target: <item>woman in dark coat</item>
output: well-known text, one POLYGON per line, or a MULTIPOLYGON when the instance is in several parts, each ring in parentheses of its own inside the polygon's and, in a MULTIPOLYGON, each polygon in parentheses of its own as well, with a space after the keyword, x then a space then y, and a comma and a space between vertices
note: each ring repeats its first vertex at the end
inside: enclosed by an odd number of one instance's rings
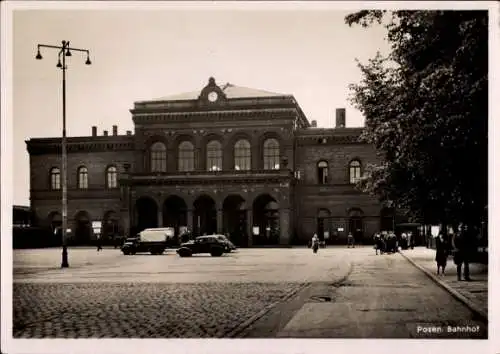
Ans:
POLYGON ((440 274, 440 270, 441 268, 441 275, 444 275, 445 270, 447 263, 448 256, 448 252, 449 248, 447 243, 442 234, 440 234, 438 238, 436 240, 436 254, 435 258, 437 265, 437 275, 439 275, 440 274))

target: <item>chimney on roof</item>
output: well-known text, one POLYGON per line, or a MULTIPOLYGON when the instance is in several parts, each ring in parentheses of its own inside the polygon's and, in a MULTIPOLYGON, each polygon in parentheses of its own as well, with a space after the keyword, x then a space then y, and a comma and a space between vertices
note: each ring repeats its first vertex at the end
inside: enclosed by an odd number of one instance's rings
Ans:
POLYGON ((113 125, 112 128, 112 132, 113 136, 117 136, 118 134, 118 129, 117 125, 113 125))
POLYGON ((346 124, 346 115, 345 108, 337 108, 336 111, 336 128, 344 128, 346 124))
POLYGON ((312 120, 311 123, 311 127, 312 127, 316 128, 317 126, 317 121, 316 120, 312 120))
POLYGON ((108 136, 108 131, 106 130, 104 130, 103 133, 104 136, 108 136))
POLYGON ((92 126, 92 136, 97 136, 97 126, 92 126))
POLYGON ((129 130, 127 130, 126 133, 127 136, 131 136, 132 134, 133 133, 129 130))

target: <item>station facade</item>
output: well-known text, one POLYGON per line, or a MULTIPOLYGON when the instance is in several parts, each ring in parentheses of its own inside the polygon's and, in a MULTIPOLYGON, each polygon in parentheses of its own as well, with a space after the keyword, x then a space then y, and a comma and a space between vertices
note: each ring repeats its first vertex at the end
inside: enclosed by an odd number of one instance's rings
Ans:
MULTIPOLYGON (((228 234, 235 244, 241 246, 304 244, 316 233, 330 243, 343 243, 351 231, 358 242, 369 241, 375 231, 392 229, 394 224, 393 211, 384 208, 375 198, 357 190, 354 185, 368 164, 378 162, 375 148, 359 140, 363 128, 346 128, 345 108, 336 109, 331 128, 318 128, 315 121, 309 121, 293 96, 236 86, 231 84, 218 85, 212 77, 206 86, 198 91, 147 101, 135 102, 131 113, 135 130, 120 136, 116 125, 110 135, 106 130, 99 136, 94 126, 90 136, 68 137, 68 224, 73 244, 89 244, 94 237, 92 222, 100 220, 104 239, 116 235, 130 235, 148 227, 173 227, 177 235, 187 229, 195 235, 218 233, 228 234)), ((61 138, 37 138, 26 141, 30 156, 31 208, 37 224, 54 228, 61 225, 61 138)))

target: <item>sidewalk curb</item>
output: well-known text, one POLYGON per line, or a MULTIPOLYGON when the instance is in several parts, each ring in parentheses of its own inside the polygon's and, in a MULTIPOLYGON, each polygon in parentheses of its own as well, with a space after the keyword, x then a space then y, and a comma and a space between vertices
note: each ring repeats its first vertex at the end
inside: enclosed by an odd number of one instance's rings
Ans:
POLYGON ((288 293, 281 299, 267 306, 256 314, 252 316, 244 322, 240 323, 237 327, 226 333, 221 336, 221 338, 234 338, 248 327, 253 323, 262 317, 272 309, 280 303, 288 300, 300 292, 310 287, 313 283, 306 283, 301 285, 296 289, 288 293))
POLYGON ((454 297, 465 305, 473 312, 480 317, 483 321, 488 322, 488 314, 478 307, 471 301, 443 281, 438 278, 433 274, 418 264, 410 257, 404 254, 403 252, 399 252, 402 256, 404 258, 408 261, 414 266, 419 269, 423 272, 431 279, 436 283, 446 290, 454 297))

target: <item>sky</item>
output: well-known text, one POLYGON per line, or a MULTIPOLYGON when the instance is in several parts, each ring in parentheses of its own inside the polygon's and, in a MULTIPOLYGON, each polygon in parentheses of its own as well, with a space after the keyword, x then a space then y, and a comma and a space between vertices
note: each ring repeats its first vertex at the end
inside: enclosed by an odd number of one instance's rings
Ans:
POLYGON ((15 10, 13 17, 13 116, 14 179, 13 204, 18 205, 29 205, 29 158, 24 140, 40 137, 60 137, 62 127, 62 106, 61 71, 56 68, 58 51, 42 49, 43 60, 35 60, 37 44, 60 45, 62 40, 69 40, 72 47, 89 49, 92 66, 85 65, 86 56, 76 53, 68 60, 67 83, 67 136, 87 136, 91 134, 91 126, 98 125, 98 135, 118 124, 118 134, 134 129, 130 111, 135 101, 147 100, 189 91, 201 90, 212 75, 220 85, 227 82, 240 86, 293 95, 310 121, 315 119, 320 127, 334 127, 335 108, 346 107, 346 123, 348 127, 362 126, 365 118, 349 102, 349 84, 358 83, 362 77, 355 60, 365 63, 379 51, 386 52, 388 48, 384 29, 381 25, 368 29, 357 26, 350 27, 344 23, 344 17, 352 11, 301 9, 285 9, 253 6, 250 10, 213 6, 199 7, 192 5, 180 7, 79 10, 15 10))

